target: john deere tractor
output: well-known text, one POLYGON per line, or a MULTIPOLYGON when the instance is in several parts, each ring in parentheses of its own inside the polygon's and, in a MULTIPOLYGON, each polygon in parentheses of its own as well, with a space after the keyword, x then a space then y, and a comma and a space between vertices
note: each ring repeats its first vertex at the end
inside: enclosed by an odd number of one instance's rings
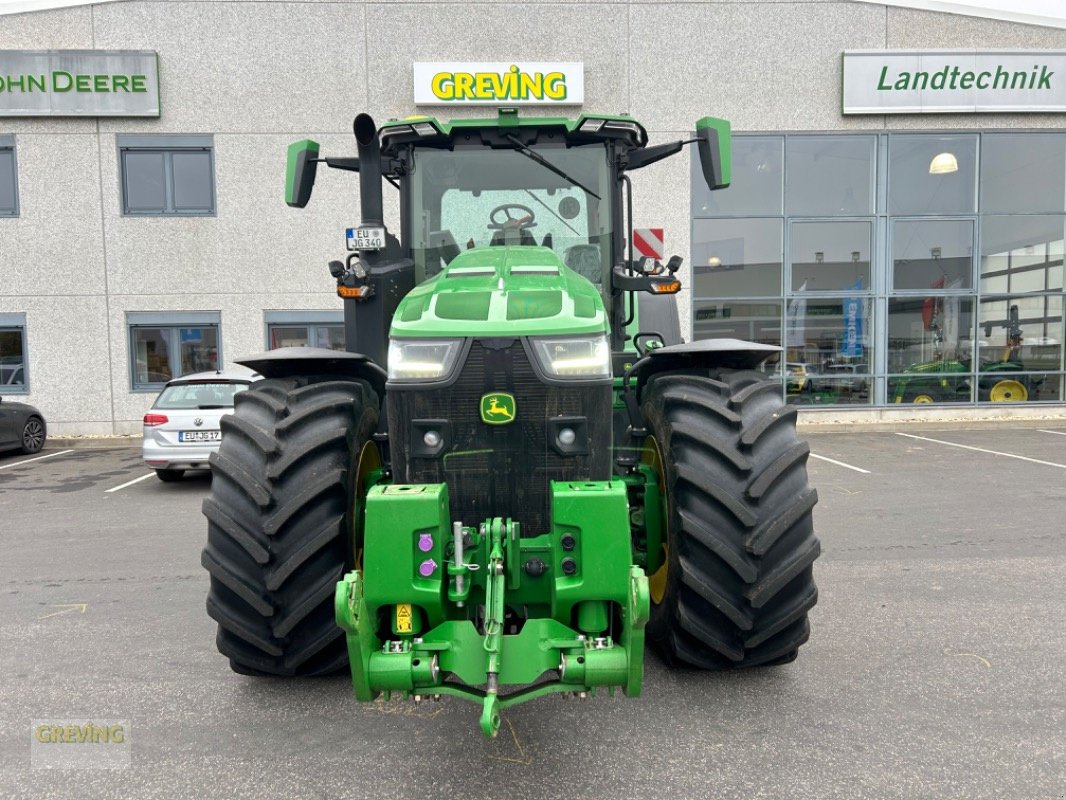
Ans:
POLYGON ((319 164, 360 174, 362 224, 347 230, 347 258, 329 264, 344 306, 347 352, 288 347, 241 361, 266 377, 237 398, 212 465, 213 487, 203 506, 210 528, 202 560, 211 577, 207 611, 218 623, 217 646, 236 671, 247 675, 318 676, 349 667, 357 699, 458 697, 479 704, 481 730, 495 736, 502 709, 552 692, 587 697, 601 691, 641 694, 645 638, 672 664, 715 670, 789 663, 809 636, 808 612, 817 600, 811 567, 820 550, 811 523, 816 497, 805 472, 809 449, 795 435, 795 411, 756 367, 780 348, 735 340, 682 342, 675 303, 681 259, 633 259, 630 174, 696 143, 705 180, 715 190, 730 182, 730 131, 727 121, 703 117, 692 139, 648 146, 645 129, 631 117, 525 118, 506 108, 494 118, 443 122, 424 116, 377 125, 364 113, 354 120, 358 157, 323 156, 313 141, 296 142, 288 152, 287 203, 297 208, 308 204, 319 164), (398 192, 399 224, 391 229, 383 221, 383 179, 398 192))

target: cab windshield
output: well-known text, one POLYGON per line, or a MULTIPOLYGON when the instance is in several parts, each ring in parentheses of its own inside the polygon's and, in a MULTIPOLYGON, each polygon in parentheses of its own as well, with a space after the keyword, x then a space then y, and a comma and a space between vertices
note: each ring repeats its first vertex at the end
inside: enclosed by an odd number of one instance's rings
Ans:
POLYGON ((511 245, 546 246, 554 250, 566 265, 600 286, 610 265, 612 225, 610 207, 611 189, 605 148, 601 144, 576 147, 555 146, 531 148, 578 185, 521 152, 509 149, 416 150, 411 185, 411 249, 420 280, 435 274, 462 250, 478 246, 511 245))

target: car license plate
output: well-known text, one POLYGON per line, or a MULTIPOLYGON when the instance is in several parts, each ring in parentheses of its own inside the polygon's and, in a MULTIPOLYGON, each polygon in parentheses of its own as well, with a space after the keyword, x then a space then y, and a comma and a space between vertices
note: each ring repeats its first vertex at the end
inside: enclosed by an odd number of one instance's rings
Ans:
POLYGON ((179 431, 179 442, 202 442, 219 441, 221 437, 221 430, 207 430, 205 431, 179 431))
POLYGON ((385 248, 385 228, 381 227, 346 228, 346 238, 348 251, 371 250, 381 250, 385 248))

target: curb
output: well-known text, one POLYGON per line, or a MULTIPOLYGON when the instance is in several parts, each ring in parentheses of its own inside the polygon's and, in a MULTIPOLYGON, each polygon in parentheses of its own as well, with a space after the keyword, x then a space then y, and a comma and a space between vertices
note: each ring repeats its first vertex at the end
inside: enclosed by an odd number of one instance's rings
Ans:
POLYGON ((47 446, 64 449, 98 449, 131 448, 140 447, 143 438, 139 436, 97 436, 75 437, 48 437, 47 446))

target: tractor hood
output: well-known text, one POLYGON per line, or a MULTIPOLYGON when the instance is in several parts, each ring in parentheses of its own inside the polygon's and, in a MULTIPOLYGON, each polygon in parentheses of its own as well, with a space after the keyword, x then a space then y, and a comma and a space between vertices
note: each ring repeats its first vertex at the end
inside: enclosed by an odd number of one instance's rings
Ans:
POLYGON ((407 295, 396 310, 391 326, 391 335, 399 337, 490 337, 607 332, 607 316, 598 289, 584 277, 566 267, 550 248, 530 246, 484 246, 461 252, 440 274, 421 284, 407 295))

